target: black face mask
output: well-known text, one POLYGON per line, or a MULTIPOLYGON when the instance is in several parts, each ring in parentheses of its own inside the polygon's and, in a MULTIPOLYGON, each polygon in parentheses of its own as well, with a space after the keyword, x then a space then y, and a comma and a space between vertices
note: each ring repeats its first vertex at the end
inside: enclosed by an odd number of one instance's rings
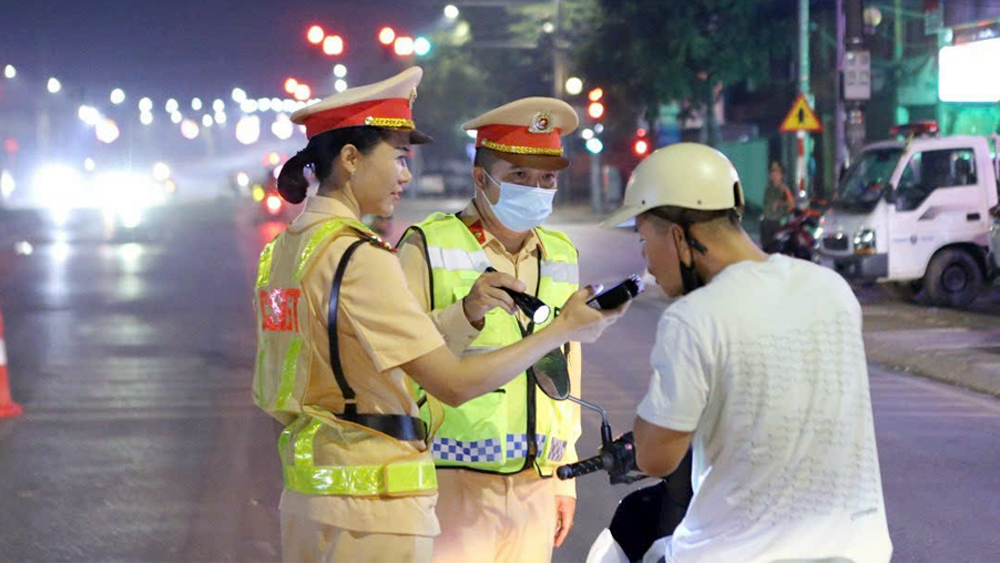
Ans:
MULTIPOLYGON (((682 280, 682 295, 686 295, 705 285, 704 281, 698 273, 694 263, 694 252, 696 251, 702 254, 707 253, 707 249, 696 239, 692 237, 689 231, 689 226, 683 226, 685 240, 692 251, 692 260, 691 265, 686 265, 682 259, 678 258, 680 275, 682 280)), ((680 254, 678 247, 678 255, 680 254)))

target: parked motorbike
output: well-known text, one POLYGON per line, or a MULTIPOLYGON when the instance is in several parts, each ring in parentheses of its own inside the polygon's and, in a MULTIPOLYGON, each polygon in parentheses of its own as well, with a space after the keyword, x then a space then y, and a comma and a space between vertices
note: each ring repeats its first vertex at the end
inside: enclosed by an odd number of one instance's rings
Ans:
POLYGON ((779 253, 806 260, 813 260, 814 250, 818 239, 819 221, 823 211, 816 207, 811 206, 803 210, 795 209, 780 228, 776 230, 772 240, 765 246, 764 251, 770 253, 779 253))

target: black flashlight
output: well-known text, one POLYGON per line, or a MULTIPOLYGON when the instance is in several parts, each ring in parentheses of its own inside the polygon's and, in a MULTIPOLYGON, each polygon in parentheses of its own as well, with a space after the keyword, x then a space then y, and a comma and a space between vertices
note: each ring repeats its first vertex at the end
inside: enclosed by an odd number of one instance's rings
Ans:
MULTIPOLYGON (((534 324, 540 324, 548 320, 551 314, 551 308, 537 297, 524 293, 516 291, 506 287, 501 287, 513 300, 518 307, 531 319, 534 324)), ((491 266, 486 268, 485 272, 498 272, 491 266)))

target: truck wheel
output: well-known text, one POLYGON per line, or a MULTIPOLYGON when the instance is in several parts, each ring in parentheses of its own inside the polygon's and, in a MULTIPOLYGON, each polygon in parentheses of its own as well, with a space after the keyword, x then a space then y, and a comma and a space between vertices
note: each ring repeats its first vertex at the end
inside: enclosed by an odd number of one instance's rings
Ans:
POLYGON ((964 308, 973 302, 983 289, 984 277, 981 269, 975 258, 966 251, 956 248, 941 250, 932 258, 925 274, 924 283, 926 297, 929 304, 947 307, 964 308))

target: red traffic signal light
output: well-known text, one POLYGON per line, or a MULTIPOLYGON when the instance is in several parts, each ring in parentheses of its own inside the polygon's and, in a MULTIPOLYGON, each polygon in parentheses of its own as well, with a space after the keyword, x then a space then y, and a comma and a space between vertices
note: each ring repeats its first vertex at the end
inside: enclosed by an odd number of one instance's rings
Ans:
POLYGON ((604 104, 595 101, 588 105, 587 112, 589 116, 593 119, 597 120, 602 118, 605 112, 604 104))
POLYGON ((634 142, 633 149, 636 155, 641 156, 646 155, 649 151, 649 145, 647 141, 643 139, 639 139, 634 142))
POLYGON ((381 29, 378 36, 379 42, 384 45, 389 46, 394 42, 396 38, 396 34, 394 29, 390 27, 386 26, 381 29))

